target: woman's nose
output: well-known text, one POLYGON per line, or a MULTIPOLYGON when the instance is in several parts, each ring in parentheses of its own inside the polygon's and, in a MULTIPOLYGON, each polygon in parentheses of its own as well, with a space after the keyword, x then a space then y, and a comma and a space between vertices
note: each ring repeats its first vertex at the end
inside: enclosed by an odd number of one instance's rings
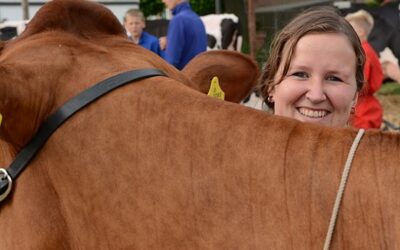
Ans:
POLYGON ((325 101, 327 98, 325 91, 323 80, 324 79, 315 78, 317 79, 311 79, 310 84, 309 82, 308 89, 306 94, 306 98, 312 102, 315 103, 317 103, 325 101))

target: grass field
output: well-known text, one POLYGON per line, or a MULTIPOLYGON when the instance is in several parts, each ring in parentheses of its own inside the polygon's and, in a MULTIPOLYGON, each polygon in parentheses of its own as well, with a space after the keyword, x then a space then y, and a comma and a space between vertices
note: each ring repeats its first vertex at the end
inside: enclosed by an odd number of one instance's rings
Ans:
POLYGON ((388 83, 383 84, 381 88, 378 93, 380 95, 400 95, 400 83, 390 82, 388 83))
POLYGON ((400 126, 400 84, 391 82, 392 83, 387 83, 383 84, 381 88, 377 94, 377 97, 381 103, 384 111, 384 115, 383 115, 385 120, 388 121, 398 127, 400 126))

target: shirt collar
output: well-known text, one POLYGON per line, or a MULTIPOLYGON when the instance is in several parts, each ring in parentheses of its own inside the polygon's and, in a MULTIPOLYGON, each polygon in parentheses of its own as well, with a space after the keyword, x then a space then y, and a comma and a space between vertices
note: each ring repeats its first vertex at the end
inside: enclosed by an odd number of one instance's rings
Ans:
POLYGON ((191 8, 189 3, 185 1, 181 3, 175 6, 176 7, 172 9, 172 14, 175 15, 184 10, 190 10, 191 8))

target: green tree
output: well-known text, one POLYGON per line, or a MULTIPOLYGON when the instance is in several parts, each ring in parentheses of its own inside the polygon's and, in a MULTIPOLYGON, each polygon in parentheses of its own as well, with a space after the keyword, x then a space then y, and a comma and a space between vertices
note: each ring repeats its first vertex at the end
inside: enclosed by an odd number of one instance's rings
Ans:
POLYGON ((377 7, 381 5, 383 1, 384 0, 366 0, 365 3, 367 6, 372 7, 377 7))
POLYGON ((147 17, 151 15, 157 15, 163 12, 165 6, 161 0, 140 0, 139 7, 140 9, 143 13, 145 17, 147 17))
POLYGON ((205 15, 215 13, 215 0, 191 0, 189 1, 191 5, 193 10, 198 14, 202 16, 203 15, 205 15))
MULTIPOLYGON (((161 13, 162 13, 165 8, 165 7, 161 0, 140 0, 139 6, 141 11, 143 12, 146 17, 152 15, 157 15, 161 13)), ((215 12, 215 0, 189 0, 190 3, 193 9, 197 14, 201 15, 205 15, 210 14, 215 12)))

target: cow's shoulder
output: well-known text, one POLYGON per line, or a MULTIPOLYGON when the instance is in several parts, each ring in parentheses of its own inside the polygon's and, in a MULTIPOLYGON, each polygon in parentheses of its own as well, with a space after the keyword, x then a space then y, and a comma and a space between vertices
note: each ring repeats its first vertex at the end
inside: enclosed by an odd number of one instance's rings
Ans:
POLYGON ((54 0, 45 4, 28 25, 26 31, 20 36, 23 37, 47 31, 59 30, 64 31, 87 38, 90 37, 108 34, 109 35, 118 35, 125 36, 125 32, 122 26, 112 12, 100 4, 86 1, 74 0, 54 0))

